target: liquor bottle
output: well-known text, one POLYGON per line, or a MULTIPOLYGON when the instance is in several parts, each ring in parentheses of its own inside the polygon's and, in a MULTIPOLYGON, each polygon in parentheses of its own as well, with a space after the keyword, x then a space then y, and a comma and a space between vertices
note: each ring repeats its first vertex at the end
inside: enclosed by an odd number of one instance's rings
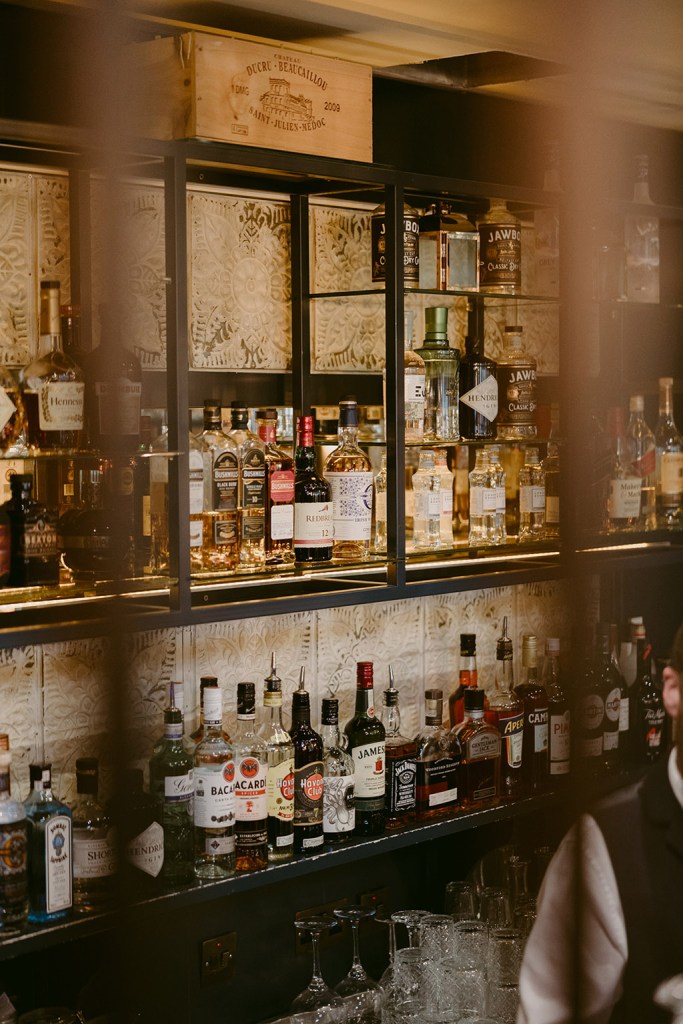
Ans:
POLYGON ((479 280, 479 236, 476 229, 465 216, 452 210, 447 202, 432 203, 426 214, 419 219, 419 285, 422 289, 466 291, 477 291, 479 280))
POLYGON ((683 439, 675 423, 673 411, 673 377, 659 378, 659 414, 655 432, 656 458, 656 505, 657 525, 661 528, 680 528, 683 524, 683 439))
MULTIPOLYGON (((188 437, 189 514, 190 569, 193 574, 203 571, 207 563, 212 563, 214 556, 213 548, 216 542, 216 533, 213 522, 208 522, 205 514, 210 508, 207 492, 207 482, 211 481, 210 464, 210 454, 201 438, 190 431, 188 437), (208 557, 204 551, 208 548, 208 557)), ((166 481, 166 515, 168 515, 168 470, 165 466, 166 481)), ((166 538, 168 544, 168 524, 166 523, 166 538)), ((218 571, 227 571, 222 564, 218 571)), ((219 555, 223 549, 219 544, 219 555)))
POLYGON ((282 723, 282 682, 276 672, 273 653, 271 657, 271 671, 265 679, 264 704, 268 717, 262 726, 261 733, 266 743, 267 763, 266 787, 267 793, 268 862, 280 862, 291 858, 294 844, 293 822, 294 812, 294 746, 282 723))
POLYGON ((194 773, 193 758, 186 750, 183 741, 183 712, 175 703, 177 696, 173 681, 170 685, 169 704, 164 711, 164 735, 158 751, 154 752, 149 764, 150 792, 162 807, 162 821, 164 836, 164 857, 160 878, 165 888, 170 889, 190 883, 193 878, 194 854, 194 828, 193 815, 194 773))
POLYGON ((407 310, 404 314, 404 436, 406 442, 422 442, 424 435, 425 401, 425 363, 421 356, 413 350, 413 331, 414 313, 407 310))
POLYGON ((63 351, 80 367, 85 369, 85 361, 88 355, 87 350, 83 347, 81 335, 81 313, 80 306, 72 303, 60 304, 60 319, 63 351))
POLYGON ((519 472, 519 542, 526 542, 540 539, 544 536, 545 528, 545 480, 543 467, 540 461, 538 449, 532 446, 527 446, 525 450, 525 461, 519 472))
POLYGON ((122 579, 134 575, 134 545, 132 512, 126 479, 108 459, 100 459, 95 467, 78 469, 81 504, 62 515, 57 522, 58 548, 61 553, 63 563, 71 572, 73 579, 87 581, 122 579), (120 494, 122 484, 127 493, 120 494))
POLYGON ((468 689, 464 697, 464 721, 457 727, 456 732, 462 751, 462 759, 460 767, 461 791, 461 802, 464 807, 472 808, 484 804, 497 803, 500 793, 501 759, 501 735, 497 728, 484 719, 484 691, 479 689, 468 689))
POLYGON ((288 565, 294 561, 293 541, 294 525, 294 458, 277 445, 277 411, 273 408, 256 410, 258 434, 265 446, 266 470, 266 507, 265 544, 266 564, 271 565, 288 565))
POLYGON ((164 833, 162 821, 162 806, 152 795, 144 791, 144 775, 142 769, 132 768, 122 772, 120 789, 110 804, 111 816, 117 831, 118 847, 121 854, 120 875, 124 893, 133 899, 140 896, 152 895, 159 890, 160 876, 164 860, 164 833))
POLYGON ((135 459, 133 467, 134 483, 133 535, 134 547, 134 559, 136 575, 141 576, 150 571, 151 539, 150 476, 152 445, 152 421, 150 415, 141 415, 140 420, 140 439, 135 451, 135 459))
POLYGON ((321 726, 320 734, 323 746, 323 833, 325 842, 338 843, 352 837, 355 829, 355 770, 352 756, 343 748, 340 734, 338 700, 334 698, 323 698, 322 703, 321 726))
POLYGON ((634 616, 628 619, 628 641, 621 642, 619 660, 619 667, 622 675, 628 687, 631 688, 635 682, 637 671, 637 641, 638 637, 646 638, 646 634, 642 616, 634 616))
MULTIPOLYGON (((407 204, 403 206, 403 284, 415 287, 419 281, 419 219, 417 211, 407 204)), ((385 282, 387 278, 386 253, 386 213, 384 204, 380 204, 371 213, 371 269, 373 282, 385 282)))
POLYGON ((436 466, 434 450, 422 449, 419 454, 418 470, 412 475, 412 489, 414 497, 413 520, 413 545, 416 550, 436 550, 441 545, 441 492, 442 478, 436 466))
POLYGON ((459 439, 458 406, 458 393, 459 351, 449 346, 448 337, 448 308, 443 306, 430 306, 425 309, 425 337, 423 346, 416 350, 425 363, 425 405, 424 440, 428 442, 437 441, 454 441, 459 439))
POLYGON ((497 438, 505 440, 522 440, 536 437, 537 429, 535 417, 537 400, 537 362, 525 349, 523 343, 523 329, 519 326, 506 326, 504 330, 504 346, 497 363, 497 370, 499 390, 499 401, 497 425, 497 438))
POLYGON ((257 870, 268 866, 268 811, 267 788, 268 755, 266 742, 255 732, 255 683, 240 681, 237 685, 237 726, 234 743, 235 787, 235 871, 257 870))
POLYGON ((28 870, 29 922, 42 923, 60 920, 70 913, 72 905, 72 821, 71 810, 52 793, 51 763, 44 762, 29 765, 31 791, 24 805, 28 829, 28 870))
POLYGON ((416 802, 416 745, 414 740, 409 739, 401 734, 399 691, 394 685, 393 669, 389 665, 389 687, 383 691, 383 706, 380 713, 380 719, 385 729, 385 753, 386 761, 385 784, 385 828, 388 830, 408 824, 414 819, 416 802))
POLYGON ((523 764, 524 704, 514 689, 513 648, 512 641, 507 632, 507 615, 503 620, 502 635, 498 638, 496 648, 495 688, 488 701, 491 716, 497 727, 501 738, 500 781, 500 796, 509 799, 519 798, 523 792, 522 768, 523 764))
POLYGON ((589 651, 587 649, 579 674, 574 716, 573 714, 576 761, 577 768, 585 777, 595 777, 600 775, 603 767, 603 748, 605 705, 603 688, 597 674, 589 651))
POLYGON ((360 836, 382 835, 385 827, 385 728, 375 715, 373 693, 373 662, 357 662, 357 671, 355 714, 345 725, 346 746, 353 759, 355 779, 355 835, 360 836))
POLYGON ((618 654, 618 631, 616 623, 609 623, 609 635, 610 657, 612 677, 620 693, 619 712, 619 738, 618 743, 619 761, 622 766, 628 763, 631 755, 630 714, 630 698, 629 689, 619 667, 618 654))
POLYGON ((8 733, 0 733, 0 850, 4 851, 0 859, 0 929, 21 926, 26 920, 28 909, 27 843, 28 827, 24 805, 19 801, 13 799, 11 795, 10 766, 11 760, 8 733))
MULTIPOLYGON (((221 425, 221 406, 218 400, 205 400, 203 407, 203 430, 199 437, 199 444, 195 450, 202 453, 201 459, 203 490, 201 510, 203 520, 201 549, 197 553, 201 559, 202 568, 208 571, 224 572, 233 570, 237 565, 239 553, 238 519, 239 455, 238 445, 235 439, 224 432, 221 425)), ((197 500, 190 516, 196 515, 197 500)), ((196 456, 196 471, 200 465, 200 459, 196 456)))
POLYGON ((312 416, 303 416, 297 419, 297 442, 295 452, 294 550, 296 561, 303 563, 331 561, 333 552, 334 519, 331 487, 327 480, 315 471, 314 421, 312 416))
POLYGON ((625 436, 623 410, 619 407, 610 407, 608 411, 608 430, 611 441, 611 461, 609 473, 609 488, 604 515, 604 527, 609 532, 618 532, 637 528, 641 505, 641 480, 632 467, 625 436))
POLYGON ((21 587, 32 586, 56 586, 59 581, 59 557, 57 543, 57 513, 32 498, 33 478, 28 474, 13 474, 10 478, 11 499, 2 506, 9 519, 11 548, 9 586, 21 587))
POLYGON ((323 824, 324 802, 323 745, 321 736, 310 726, 310 695, 304 688, 304 673, 302 668, 299 690, 294 691, 292 698, 292 719, 290 734, 294 750, 294 852, 303 854, 314 853, 322 847, 324 841, 323 824))
POLYGON ((19 373, 28 424, 28 441, 31 448, 50 452, 75 453, 81 448, 84 423, 84 395, 85 387, 83 371, 62 350, 59 294, 60 288, 59 281, 40 281, 40 355, 19 373))
MULTIPOLYGON (((152 456, 150 460, 150 572, 155 575, 161 575, 169 572, 168 489, 168 431, 166 425, 152 442, 152 456)), ((201 565, 201 546, 202 534, 201 524, 196 532, 199 543, 198 549, 191 547, 191 551, 198 551, 200 567, 201 565)), ((203 510, 203 490, 204 484, 202 472, 199 500, 203 510)), ((190 507, 193 503, 192 484, 190 484, 190 507)), ((190 466, 192 468, 192 452, 189 452, 190 466)), ((199 463, 201 467, 202 460, 200 455, 199 463)))
POLYGON ((499 500, 498 488, 495 476, 491 470, 489 454, 485 448, 481 448, 476 451, 475 464, 469 475, 469 525, 468 542, 470 547, 488 546, 495 543, 497 528, 497 515, 499 500))
POLYGON ((374 530, 373 551, 377 554, 386 553, 387 549, 387 455, 382 453, 380 469, 374 479, 374 517, 375 523, 374 530))
POLYGON ((117 323, 109 310, 102 306, 100 310, 101 338, 100 343, 83 361, 86 381, 85 410, 87 435, 90 447, 105 453, 122 452, 133 453, 139 442, 139 436, 142 390, 142 370, 140 361, 134 351, 126 346, 120 336, 117 323))
POLYGON ((238 564, 241 571, 259 571, 265 564, 266 465, 265 460, 265 444, 248 427, 248 408, 240 401, 232 401, 231 406, 231 428, 228 434, 237 445, 239 468, 239 528, 238 532, 239 546, 238 564))
POLYGON ((222 727, 222 691, 218 685, 204 688, 203 711, 203 734, 194 751, 194 874, 200 880, 213 880, 228 877, 234 873, 236 856, 235 823, 236 814, 235 783, 236 772, 233 746, 224 739, 222 727))
POLYGON ((469 448, 464 445, 457 445, 455 449, 455 466, 454 475, 455 479, 454 490, 454 505, 455 513, 454 520, 455 530, 458 535, 467 534, 469 529, 469 448))
POLYGON ((563 685, 560 667, 560 639, 548 637, 545 643, 545 657, 541 679, 548 695, 549 707, 549 768, 550 780, 553 785, 567 781, 571 766, 571 713, 568 696, 563 685))
POLYGON ((640 763, 651 763, 658 760, 664 751, 665 712, 661 694, 655 683, 650 670, 650 648, 647 640, 639 637, 637 641, 637 673, 632 700, 635 708, 634 719, 635 728, 633 740, 637 759, 640 763))
POLYGON ((522 756, 522 776, 525 793, 532 794, 543 792, 548 786, 548 694, 538 677, 537 668, 537 637, 532 634, 525 634, 522 639, 522 664, 523 672, 522 681, 513 689, 524 705, 523 749, 522 756))
POLYGON ((334 534, 333 551, 334 557, 347 560, 363 560, 368 556, 372 518, 373 477, 369 458, 357 444, 358 428, 358 413, 356 400, 349 397, 340 401, 338 445, 325 459, 324 475, 331 488, 334 520, 334 534))
POLYGON ((480 239, 480 288, 488 292, 512 295, 517 294, 521 289, 521 225, 519 219, 507 209, 506 201, 495 198, 490 201, 490 208, 477 222, 480 239))
POLYGON ((76 759, 76 779, 77 797, 72 808, 73 888, 73 908, 75 913, 84 914, 111 909, 116 895, 117 855, 117 843, 113 823, 109 814, 98 800, 99 766, 96 758, 85 757, 76 759))
POLYGON ((416 738, 416 818, 421 820, 448 815, 458 808, 461 799, 460 766, 462 753, 456 730, 451 730, 443 725, 443 695, 441 689, 427 689, 425 693, 425 725, 416 738))
POLYGON ((496 420, 498 413, 498 391, 497 364, 483 355, 483 344, 480 339, 472 335, 467 335, 465 339, 465 354, 460 363, 459 384, 459 421, 460 433, 463 438, 473 440, 493 439, 496 435, 496 420))
MULTIPOLYGON (((181 712, 182 718, 180 725, 180 736, 183 749, 193 760, 196 743, 192 736, 187 734, 185 730, 185 682, 176 680, 169 684, 169 706, 174 706, 181 712)), ((152 756, 158 755, 164 748, 166 744, 166 724, 164 720, 163 730, 154 743, 152 749, 152 756)))
POLYGON ((656 461, 655 438, 644 418, 644 399, 642 395, 631 395, 629 401, 629 419, 626 429, 627 450, 632 470, 640 479, 640 509, 637 525, 637 529, 648 530, 656 528, 655 484, 656 478, 656 461))
POLYGON ((499 445, 489 445, 488 450, 489 478, 489 485, 495 492, 495 516, 490 537, 492 543, 496 545, 505 544, 507 540, 507 509, 506 486, 506 472, 502 463, 499 445))
POLYGON ((606 771, 611 772, 616 771, 620 763, 619 740, 620 707, 621 691, 619 679, 614 676, 611 658, 610 629, 609 624, 601 624, 598 628, 598 636, 596 666, 596 672, 602 688, 605 710, 603 721, 603 764, 606 771))
POLYGON ((476 633, 460 633, 459 671, 458 685, 449 698, 449 721, 451 729, 464 720, 464 695, 467 689, 477 687, 478 677, 476 651, 476 633))
MULTIPOLYGON (((534 249, 535 277, 534 292, 540 295, 557 296, 559 292, 559 212, 558 205, 538 207, 534 212, 534 249)), ((545 145, 545 163, 543 187, 544 191, 559 192, 560 188, 559 159, 559 145, 555 139, 545 145)))
MULTIPOLYGON (((199 718, 197 726, 188 737, 192 744, 192 752, 193 756, 196 745, 203 739, 205 722, 204 705, 204 696, 207 688, 218 688, 218 678, 213 675, 205 675, 200 677, 199 712, 199 718)), ((230 743, 230 737, 223 729, 223 735, 226 743, 230 743)))
POLYGON ((554 402, 551 406, 551 429, 545 458, 542 463, 545 481, 545 515, 544 538, 550 540, 558 539, 560 535, 560 465, 559 446, 555 439, 557 431, 558 407, 554 402))
MULTIPOLYGON (((633 213, 626 216, 624 223, 624 238, 626 257, 625 275, 626 279, 626 296, 629 301, 645 303, 658 303, 660 291, 659 286, 659 219, 650 213, 633 213)), ((636 173, 633 198, 634 203, 642 205, 652 205, 649 189, 649 161, 647 155, 641 154, 636 157, 636 173)))
POLYGON ((0 370, 0 454, 5 458, 22 458, 29 455, 27 435, 27 419, 23 396, 17 376, 10 368, 2 366, 0 370))
POLYGON ((440 527, 439 531, 440 541, 440 547, 448 549, 453 548, 453 492, 454 482, 453 475, 448 466, 446 450, 442 449, 435 449, 435 467, 440 477, 440 514, 439 519, 440 527))

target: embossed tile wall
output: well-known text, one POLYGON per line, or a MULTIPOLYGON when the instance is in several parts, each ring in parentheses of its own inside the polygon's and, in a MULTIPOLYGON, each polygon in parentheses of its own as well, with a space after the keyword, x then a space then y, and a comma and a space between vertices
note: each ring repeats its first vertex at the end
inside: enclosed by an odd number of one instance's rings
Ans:
POLYGON ((338 696, 342 724, 353 714, 356 661, 371 660, 375 666, 375 698, 378 707, 391 663, 401 695, 402 723, 406 734, 415 734, 423 723, 425 687, 440 686, 446 698, 457 680, 460 632, 476 632, 480 683, 487 690, 493 686, 496 641, 505 615, 518 659, 523 632, 536 632, 542 645, 547 634, 559 636, 564 647, 569 641, 566 589, 561 582, 542 583, 227 622, 143 633, 130 637, 125 655, 127 678, 113 681, 124 704, 126 724, 123 738, 112 722, 107 677, 108 645, 102 638, 0 651, 0 731, 10 732, 15 792, 26 794, 29 762, 44 756, 52 761, 58 791, 69 801, 75 792, 75 759, 83 755, 97 755, 102 761, 102 788, 106 793, 115 746, 122 743, 129 759, 145 767, 152 745, 161 733, 162 712, 170 680, 185 679, 184 703, 188 730, 196 725, 199 676, 217 674, 223 688, 226 728, 233 733, 236 723, 236 682, 256 681, 258 696, 274 650, 283 684, 285 722, 289 717, 292 691, 298 686, 300 669, 305 668, 306 687, 310 691, 314 722, 318 722, 321 697, 338 696))

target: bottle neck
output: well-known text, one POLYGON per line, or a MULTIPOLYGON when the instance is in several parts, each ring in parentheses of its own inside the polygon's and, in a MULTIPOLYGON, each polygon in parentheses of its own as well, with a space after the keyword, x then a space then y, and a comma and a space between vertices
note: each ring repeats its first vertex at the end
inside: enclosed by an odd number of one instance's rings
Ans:
POLYGON ((667 384, 660 386, 659 401, 659 414, 661 418, 672 419, 673 413, 673 402, 672 385, 667 384))
POLYGON ((496 660, 495 679, 495 684, 497 689, 501 691, 508 692, 512 691, 514 683, 513 660, 511 655, 508 657, 500 658, 496 660))
POLYGON ((400 735, 400 711, 398 706, 388 706, 384 705, 382 716, 382 721, 385 727, 386 734, 387 738, 400 735))
POLYGON ((469 720, 475 722, 484 719, 484 711, 477 709, 473 709, 465 712, 465 717, 469 720))
POLYGON ((282 729, 282 696, 280 691, 265 691, 264 696, 264 706, 269 713, 269 722, 272 728, 278 727, 282 729))
POLYGON ((322 724, 320 730, 320 734, 323 744, 324 749, 328 749, 332 747, 340 747, 341 742, 340 737, 340 732, 338 723, 333 724, 330 723, 326 724, 322 724))
POLYGON ((269 420, 267 421, 260 421, 258 424, 258 437, 265 443, 275 445, 276 443, 276 425, 274 421, 269 420))
POLYGON ((358 687, 356 691, 356 696, 355 709, 356 715, 369 715, 374 716, 374 692, 372 687, 368 688, 364 688, 358 687))
POLYGON ((476 655, 464 654, 460 654, 459 680, 461 685, 466 686, 477 686, 477 666, 476 655))
POLYGON ((242 712, 237 714, 237 734, 241 736, 247 735, 254 732, 255 718, 255 713, 246 713, 242 712))
POLYGON ((356 446, 357 445, 358 431, 358 425, 342 424, 340 421, 338 431, 338 435, 339 443, 356 446))

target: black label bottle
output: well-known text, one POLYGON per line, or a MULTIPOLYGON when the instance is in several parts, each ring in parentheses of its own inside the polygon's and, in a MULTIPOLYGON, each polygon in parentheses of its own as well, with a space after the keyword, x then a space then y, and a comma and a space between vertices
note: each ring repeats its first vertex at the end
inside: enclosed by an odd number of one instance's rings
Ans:
POLYGON ((650 645, 646 639, 640 638, 637 641, 637 671, 633 699, 635 703, 635 746, 637 758, 642 763, 650 763, 658 760, 664 750, 664 741, 665 713, 661 693, 655 684, 650 671, 650 645))
MULTIPOLYGON (((419 279, 419 217, 416 210, 405 203, 403 215, 403 283, 417 286, 419 279)), ((385 282, 387 277, 386 252, 386 216, 385 207, 382 203, 371 214, 371 266, 373 282, 385 282)))
POLYGON ((393 669, 389 666, 390 686, 383 691, 383 705, 380 716, 386 732, 385 744, 386 760, 385 801, 385 828, 390 829, 410 823, 414 819, 416 800, 416 745, 414 740, 409 739, 401 734, 401 727, 398 689, 394 685, 393 669))
POLYGON ((462 438, 475 440, 496 438, 495 425, 498 413, 498 391, 497 364, 484 356, 482 351, 483 345, 478 338, 468 335, 465 340, 465 355, 460 361, 459 406, 459 425, 462 438))
POLYGON ((356 817, 355 834, 360 836, 381 835, 385 828, 385 728, 375 715, 373 691, 373 662, 357 662, 356 701, 355 714, 345 727, 347 747, 352 756, 354 764, 356 817))
POLYGON ((521 796, 523 791, 522 769, 523 763, 524 709, 523 700, 514 692, 513 663, 513 642, 507 634, 507 617, 504 617, 502 635, 497 639, 496 653, 495 688, 489 699, 490 714, 497 727, 501 737, 500 782, 500 796, 511 799, 521 796))
POLYGON ((573 719, 575 724, 574 734, 577 768, 585 775, 590 777, 600 775, 603 764, 603 746, 605 710, 604 691, 591 659, 590 654, 586 652, 580 672, 573 719))
POLYGON ((523 678, 514 691, 524 704, 523 750, 522 757, 522 775, 526 794, 542 793, 548 786, 548 695, 538 676, 537 665, 537 637, 532 634, 524 634, 522 641, 522 656, 523 678))
POLYGON ((479 255, 480 263, 480 289, 498 294, 517 294, 521 289, 521 259, 522 255, 521 224, 518 218, 507 209, 506 201, 495 198, 491 200, 489 210, 477 223, 480 239, 479 255))
POLYGON ((324 843, 323 825, 324 789, 323 758, 323 744, 321 736, 310 726, 310 694, 301 686, 292 695, 292 720, 290 735, 294 749, 294 852, 305 854, 318 852, 324 843))
POLYGON ((332 557, 334 529, 333 505, 331 487, 327 480, 318 474, 315 467, 314 421, 312 416, 303 416, 297 419, 297 443, 295 451, 295 465, 294 550, 296 561, 304 563, 330 561, 332 557))
POLYGON ((257 870, 266 867, 268 861, 267 744, 255 731, 256 704, 255 699, 255 683, 240 681, 237 685, 237 727, 233 744, 235 772, 235 871, 257 870))
POLYGON ((8 584, 12 586, 55 586, 59 580, 59 559, 57 541, 57 513, 32 498, 33 479, 29 474, 14 474, 10 479, 11 498, 3 507, 10 520, 11 554, 8 584))
POLYGON ((620 733, 619 727, 621 691, 619 679, 615 677, 611 660, 609 625, 603 623, 599 628, 597 650, 596 671, 602 687, 605 710, 603 722, 603 761, 605 769, 610 772, 616 771, 620 761, 619 747, 620 733))

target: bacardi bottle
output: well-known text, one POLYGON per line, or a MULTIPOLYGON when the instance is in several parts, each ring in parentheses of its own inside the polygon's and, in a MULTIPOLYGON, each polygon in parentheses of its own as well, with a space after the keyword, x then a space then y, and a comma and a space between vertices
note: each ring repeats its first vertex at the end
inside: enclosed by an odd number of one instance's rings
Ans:
POLYGON ((236 772, 233 747, 224 738, 222 726, 222 691, 218 685, 204 688, 203 703, 203 734, 194 751, 194 871, 197 878, 204 880, 214 880, 230 876, 234 872, 236 855, 235 824, 236 817, 235 784, 236 772))
POLYGON ((348 750, 354 761, 356 815, 355 834, 361 836, 378 835, 383 833, 385 826, 385 727, 375 715, 373 692, 373 662, 357 662, 356 702, 355 713, 346 725, 344 731, 348 750))
POLYGON ((235 788, 235 871, 257 870, 266 867, 268 861, 267 744, 255 731, 256 706, 255 701, 255 683, 241 681, 237 686, 237 726, 234 742, 235 788))

